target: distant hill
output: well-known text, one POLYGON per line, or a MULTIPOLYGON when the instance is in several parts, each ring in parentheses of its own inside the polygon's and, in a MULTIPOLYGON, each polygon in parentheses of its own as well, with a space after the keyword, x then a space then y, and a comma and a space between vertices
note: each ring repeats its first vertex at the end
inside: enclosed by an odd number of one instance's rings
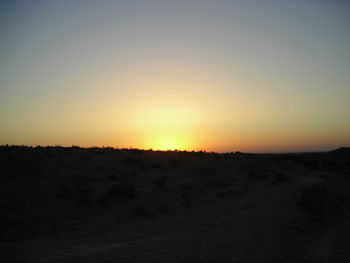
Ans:
POLYGON ((350 147, 341 147, 335 150, 330 151, 330 153, 334 153, 345 154, 350 154, 350 147))

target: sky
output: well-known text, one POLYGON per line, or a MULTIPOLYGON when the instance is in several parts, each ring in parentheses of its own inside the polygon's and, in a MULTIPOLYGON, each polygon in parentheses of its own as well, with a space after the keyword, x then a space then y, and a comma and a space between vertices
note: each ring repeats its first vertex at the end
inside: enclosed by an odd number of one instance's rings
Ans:
POLYGON ((166 1, 129 0, 121 1, 77 1, 5 1, 0 2, 0 144, 31 145, 53 145, 108 146, 122 148, 198 150, 225 152, 237 151, 258 152, 322 151, 350 145, 350 1, 285 0, 273 1, 186 0, 166 1))

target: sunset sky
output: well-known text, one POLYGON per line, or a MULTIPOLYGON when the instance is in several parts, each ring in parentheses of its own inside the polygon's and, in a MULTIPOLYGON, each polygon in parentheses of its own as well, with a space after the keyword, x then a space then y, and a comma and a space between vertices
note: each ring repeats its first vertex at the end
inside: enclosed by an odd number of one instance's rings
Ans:
POLYGON ((273 1, 250 0, 232 1, 225 0, 201 1, 183 0, 165 1, 130 0, 120 1, 0 1, 0 144, 33 145, 59 145, 102 146, 161 149, 200 150, 224 152, 238 151, 255 152, 281 152, 330 150, 342 146, 350 146, 350 1, 285 0, 273 1))

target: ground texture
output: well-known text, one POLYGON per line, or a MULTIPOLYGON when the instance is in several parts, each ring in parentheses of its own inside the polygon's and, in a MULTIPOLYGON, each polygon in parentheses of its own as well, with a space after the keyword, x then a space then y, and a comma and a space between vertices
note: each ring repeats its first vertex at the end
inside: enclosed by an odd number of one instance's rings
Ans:
POLYGON ((83 149, 76 147, 67 148, 57 147, 13 147, 5 146, 0 148, 0 262, 258 262, 350 262, 350 150, 345 148, 326 153, 260 155, 238 153, 222 154, 199 152, 166 152, 131 150, 117 150, 106 148, 83 149))

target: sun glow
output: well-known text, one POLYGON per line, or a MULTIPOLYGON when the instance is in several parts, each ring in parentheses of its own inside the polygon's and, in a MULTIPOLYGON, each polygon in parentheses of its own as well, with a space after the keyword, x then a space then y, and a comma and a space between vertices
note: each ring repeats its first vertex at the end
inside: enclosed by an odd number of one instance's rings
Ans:
POLYGON ((160 150, 164 151, 169 150, 189 150, 190 147, 186 139, 180 136, 175 134, 173 135, 169 134, 171 135, 164 135, 156 136, 155 138, 151 138, 148 145, 150 149, 156 150, 160 150))
MULTIPOLYGON (((213 118, 217 122, 222 114, 216 109, 219 109, 215 95, 209 91, 217 87, 223 87, 224 83, 210 70, 206 67, 193 65, 189 62, 185 64, 173 63, 171 61, 152 65, 142 65, 136 68, 131 68, 123 75, 124 77, 118 85, 122 86, 125 90, 124 99, 125 103, 118 104, 118 112, 116 112, 116 127, 123 127, 123 130, 130 131, 124 135, 129 143, 125 146, 147 149, 162 150, 189 150, 202 149, 207 136, 202 131, 208 131, 207 126, 212 124, 213 118)), ((220 107, 224 103, 220 100, 220 107)), ((118 137, 119 141, 122 141, 121 136, 118 137)))

